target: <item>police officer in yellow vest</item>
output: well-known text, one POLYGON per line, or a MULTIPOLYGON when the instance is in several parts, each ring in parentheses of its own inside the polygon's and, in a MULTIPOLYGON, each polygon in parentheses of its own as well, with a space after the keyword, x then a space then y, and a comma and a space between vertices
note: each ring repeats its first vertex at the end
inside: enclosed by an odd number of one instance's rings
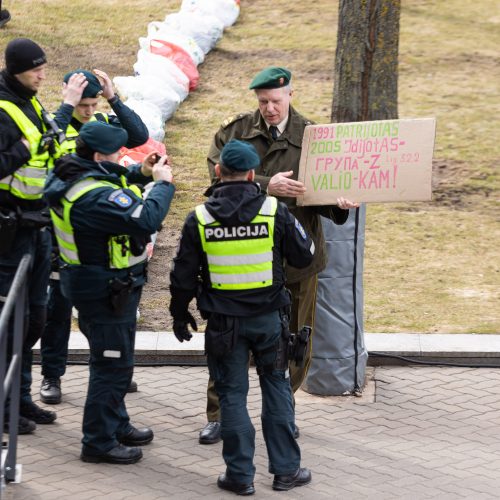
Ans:
POLYGON ((181 342, 191 338, 188 323, 196 330, 195 320, 188 311, 188 303, 197 295, 197 304, 203 316, 208 318, 205 340, 210 375, 214 380, 221 407, 221 431, 226 472, 218 478, 218 487, 243 495, 253 495, 255 432, 247 411, 248 369, 249 352, 253 352, 262 393, 262 425, 269 458, 269 470, 274 476, 273 489, 286 490, 311 482, 311 471, 300 467, 300 449, 294 437, 295 424, 287 357, 288 331, 283 320, 291 300, 285 289, 284 260, 299 268, 310 265, 314 254, 314 243, 283 203, 264 194, 254 181, 255 169, 262 163, 254 147, 246 142, 231 139, 223 148, 214 172, 222 181, 215 185, 208 201, 189 214, 184 225, 178 251, 170 277, 171 300, 170 311, 174 320, 173 331, 181 342), (201 281, 201 292, 196 293, 201 281))
POLYGON ((5 68, 0 75, 0 308, 5 300, 18 265, 24 253, 31 254, 32 263, 28 278, 29 282, 28 325, 23 344, 21 375, 20 415, 18 432, 24 434, 32 432, 38 424, 52 423, 56 418, 56 414, 38 407, 32 400, 30 392, 32 348, 39 338, 45 323, 51 244, 50 235, 46 228, 50 221, 46 204, 42 198, 44 182, 53 165, 54 159, 60 155, 60 143, 65 137, 37 99, 37 93, 44 80, 47 62, 45 53, 39 45, 27 38, 18 38, 9 42, 5 50, 5 68))
MULTIPOLYGON (((63 84, 63 102, 55 114, 55 119, 65 132, 66 139, 63 143, 64 153, 71 153, 75 151, 77 137, 82 126, 86 123, 97 120, 121 127, 128 132, 126 147, 131 148, 144 144, 149 136, 147 128, 139 116, 122 102, 115 93, 109 76, 99 69, 94 72, 78 69, 65 74, 63 84), (95 111, 101 97, 106 100, 113 110, 113 114, 95 111)), ((59 273, 57 267, 57 244, 53 252, 46 328, 41 339, 41 364, 43 377, 40 390, 40 399, 46 404, 59 404, 62 398, 61 379, 65 372, 71 323, 72 304, 61 293, 59 283, 59 273)), ((137 391, 137 386, 133 380, 131 385, 137 391)))
POLYGON ((132 377, 136 323, 136 312, 146 275, 147 256, 146 247, 151 234, 158 230, 168 211, 174 192, 171 169, 165 155, 155 164, 152 155, 148 155, 142 164, 127 169, 117 164, 118 150, 127 142, 127 131, 100 121, 93 121, 83 126, 76 141, 76 153, 62 157, 49 177, 45 189, 60 253, 60 277, 62 293, 79 309, 79 327, 90 342, 90 378, 83 419, 83 433, 81 459, 87 462, 104 462, 124 464, 137 462, 142 456, 140 445, 148 444, 154 437, 150 428, 136 429, 131 424, 123 401, 132 377), (146 185, 148 180, 155 182, 144 200, 135 183, 146 185))

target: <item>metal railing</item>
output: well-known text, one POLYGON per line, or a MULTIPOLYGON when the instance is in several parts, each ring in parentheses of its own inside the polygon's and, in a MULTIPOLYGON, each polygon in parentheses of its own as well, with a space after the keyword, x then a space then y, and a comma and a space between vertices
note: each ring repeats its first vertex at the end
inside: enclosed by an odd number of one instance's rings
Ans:
POLYGON ((22 257, 0 315, 0 376, 2 377, 0 385, 0 428, 4 430, 5 402, 10 395, 8 431, 8 439, 6 443, 2 443, 2 448, 0 470, 0 499, 6 482, 13 482, 16 478, 16 467, 20 388, 20 377, 24 324, 27 300, 27 276, 31 263, 31 256, 27 254, 22 257), (9 365, 6 367, 6 353, 11 344, 12 355, 9 365), (11 339, 9 331, 13 316, 13 325, 11 339))

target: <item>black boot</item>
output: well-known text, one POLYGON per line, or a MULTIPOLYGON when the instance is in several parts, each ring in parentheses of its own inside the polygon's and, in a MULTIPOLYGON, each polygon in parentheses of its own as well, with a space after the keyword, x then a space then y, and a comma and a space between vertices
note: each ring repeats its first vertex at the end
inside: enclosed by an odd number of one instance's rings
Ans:
MULTIPOLYGON (((33 433, 36 428, 36 423, 33 421, 26 418, 22 416, 19 416, 18 425, 18 432, 17 430, 18 435, 24 435, 33 433)), ((4 427, 3 431, 8 434, 9 430, 9 416, 6 414, 4 422, 4 427)))
POLYGON ((49 424, 55 421, 57 417, 56 413, 52 411, 45 410, 36 405, 36 404, 32 402, 30 403, 20 403, 20 415, 38 424, 43 424, 41 425, 49 424))
POLYGON ((62 396, 61 389, 61 382, 59 378, 44 377, 41 385, 40 394, 40 398, 43 403, 50 404, 60 404, 62 396))
POLYGON ((219 488, 236 493, 237 495, 246 496, 255 494, 255 489, 253 483, 245 484, 236 482, 231 479, 225 474, 221 474, 218 479, 217 484, 219 488))
POLYGON ((141 446, 149 444, 153 440, 154 436, 152 429, 148 428, 140 428, 142 429, 133 428, 129 433, 122 437, 118 439, 121 444, 128 446, 141 446))
POLYGON ((138 462, 143 456, 141 448, 135 447, 128 447, 120 444, 105 453, 97 455, 89 454, 82 450, 80 457, 82 461, 92 463, 101 463, 103 462, 115 464, 130 464, 138 462))
POLYGON ((275 475, 272 487, 274 490, 283 491, 289 490, 297 486, 305 485, 311 482, 312 476, 310 470, 306 468, 299 468, 294 474, 288 475, 275 475))
POLYGON ((221 440, 221 426, 220 422, 208 422, 204 428, 200 431, 199 438, 199 444, 215 444, 221 440))

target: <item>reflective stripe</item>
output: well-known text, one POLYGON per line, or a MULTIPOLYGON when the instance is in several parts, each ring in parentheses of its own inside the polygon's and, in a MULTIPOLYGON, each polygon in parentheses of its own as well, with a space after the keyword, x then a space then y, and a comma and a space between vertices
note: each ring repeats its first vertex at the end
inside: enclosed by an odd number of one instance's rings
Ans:
POLYGON ((54 225, 54 229, 57 238, 62 240, 70 244, 74 244, 74 239, 72 234, 69 234, 59 228, 58 226, 54 225))
POLYGON ((202 218, 201 222, 205 225, 211 224, 212 223, 216 221, 216 220, 210 213, 206 208, 205 205, 200 205, 196 207, 196 210, 197 214, 202 216, 202 218), (197 212, 199 211, 200 213, 197 212))
POLYGON ((143 203, 134 210, 131 216, 133 218, 139 218, 141 214, 144 207, 143 203))
POLYGON ((65 247, 59 246, 59 250, 62 257, 63 255, 67 258, 63 260, 78 261, 79 263, 79 258, 77 252, 71 249, 65 247))
POLYGON ((264 202, 259 212, 262 215, 268 216, 273 215, 276 211, 277 203, 277 199, 273 197, 269 196, 268 196, 264 202))
POLYGON ((273 257, 272 252, 267 252, 263 253, 256 254, 234 255, 207 255, 207 259, 209 264, 230 266, 237 265, 254 264, 258 264, 265 263, 271 261, 273 257))
POLYGON ((210 277, 212 281, 216 283, 223 284, 236 284, 249 283, 264 282, 272 279, 272 269, 264 271, 251 273, 233 274, 225 274, 211 273, 210 277))
POLYGON ((116 187, 116 185, 105 181, 97 181, 92 178, 87 178, 77 183, 70 188, 66 193, 65 197, 69 202, 73 202, 86 190, 91 186, 100 187, 116 187))
POLYGON ((61 273, 53 271, 55 272, 51 272, 49 279, 57 281, 60 280, 60 274, 61 273))
POLYGON ((46 170, 43 169, 43 179, 31 179, 27 178, 24 180, 19 179, 17 175, 5 177, 0 185, 0 189, 11 191, 17 197, 25 199, 32 199, 41 198, 45 182, 46 170))

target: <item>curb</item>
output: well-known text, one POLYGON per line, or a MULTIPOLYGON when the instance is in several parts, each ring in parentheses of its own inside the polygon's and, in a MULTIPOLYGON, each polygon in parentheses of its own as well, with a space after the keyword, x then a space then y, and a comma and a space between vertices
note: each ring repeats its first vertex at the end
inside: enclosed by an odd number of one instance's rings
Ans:
MULTIPOLYGON (((413 363, 470 365, 500 367, 500 334, 439 334, 405 333, 365 333, 365 346, 369 353, 368 366, 391 365, 405 365, 413 363)), ((137 365, 175 365, 196 366, 207 365, 204 353, 204 334, 195 334, 190 342, 179 343, 172 332, 145 332, 137 331, 135 356, 137 365)), ((87 339, 78 331, 73 331, 70 336, 68 359, 69 364, 87 363, 89 353, 87 339)), ((34 362, 40 363, 40 350, 38 342, 33 349, 34 362)))

